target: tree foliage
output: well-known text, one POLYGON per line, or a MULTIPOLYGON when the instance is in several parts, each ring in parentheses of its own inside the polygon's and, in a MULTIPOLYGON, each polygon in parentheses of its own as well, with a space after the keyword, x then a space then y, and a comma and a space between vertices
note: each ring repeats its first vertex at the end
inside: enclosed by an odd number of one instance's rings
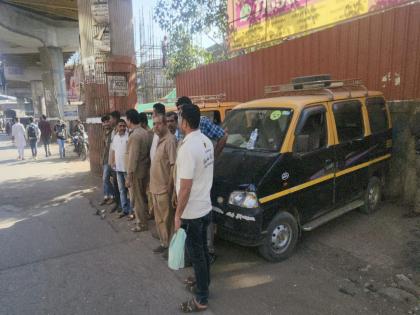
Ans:
MULTIPOLYGON (((211 38, 221 38, 223 41, 227 35, 228 26, 227 17, 227 0, 221 0, 207 1, 201 0, 158 0, 154 11, 154 15, 160 27, 169 34, 168 62, 167 73, 168 77, 173 78, 179 73, 193 68, 200 64, 211 62, 213 59, 210 53, 195 44, 193 39, 195 35, 206 33, 211 38)), ((224 41, 221 45, 223 50, 227 50, 224 41)))

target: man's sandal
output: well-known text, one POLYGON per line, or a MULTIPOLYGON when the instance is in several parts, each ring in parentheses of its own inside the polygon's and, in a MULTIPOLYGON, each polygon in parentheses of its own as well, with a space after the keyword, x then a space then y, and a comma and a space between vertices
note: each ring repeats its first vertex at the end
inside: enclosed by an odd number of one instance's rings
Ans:
POLYGON ((148 227, 143 225, 139 226, 138 225, 136 226, 135 227, 131 229, 131 231, 136 233, 141 232, 147 231, 148 229, 148 227))
POLYGON ((188 277, 184 280, 184 284, 188 285, 192 285, 196 284, 196 280, 194 276, 190 276, 188 277))
POLYGON ((198 303, 194 300, 196 299, 192 299, 182 303, 180 306, 180 310, 185 313, 201 312, 207 310, 208 306, 206 305, 202 306, 198 306, 198 303))

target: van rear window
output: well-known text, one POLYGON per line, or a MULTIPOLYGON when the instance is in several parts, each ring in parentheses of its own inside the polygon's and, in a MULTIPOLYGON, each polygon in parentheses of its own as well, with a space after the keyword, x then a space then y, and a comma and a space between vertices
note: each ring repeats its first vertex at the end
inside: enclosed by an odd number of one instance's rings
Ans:
POLYGON ((378 133, 385 131, 389 128, 389 124, 385 101, 382 97, 371 98, 367 99, 367 104, 366 102, 371 131, 373 134, 378 133))

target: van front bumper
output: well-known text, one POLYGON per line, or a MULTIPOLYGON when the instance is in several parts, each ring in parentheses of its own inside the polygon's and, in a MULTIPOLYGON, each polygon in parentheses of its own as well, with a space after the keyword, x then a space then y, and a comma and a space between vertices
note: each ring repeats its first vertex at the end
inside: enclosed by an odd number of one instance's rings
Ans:
POLYGON ((258 246, 262 244, 266 232, 262 230, 263 212, 263 208, 257 208, 249 209, 232 206, 230 205, 223 209, 219 207, 213 206, 213 213, 214 221, 217 225, 217 234, 220 238, 245 246, 258 246))

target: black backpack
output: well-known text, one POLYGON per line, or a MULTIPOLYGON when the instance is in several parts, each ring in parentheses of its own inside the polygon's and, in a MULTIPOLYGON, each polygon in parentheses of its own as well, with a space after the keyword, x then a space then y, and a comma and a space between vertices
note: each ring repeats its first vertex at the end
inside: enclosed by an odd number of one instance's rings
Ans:
POLYGON ((36 138, 36 133, 35 126, 33 126, 32 124, 28 126, 28 137, 31 138, 36 138))

